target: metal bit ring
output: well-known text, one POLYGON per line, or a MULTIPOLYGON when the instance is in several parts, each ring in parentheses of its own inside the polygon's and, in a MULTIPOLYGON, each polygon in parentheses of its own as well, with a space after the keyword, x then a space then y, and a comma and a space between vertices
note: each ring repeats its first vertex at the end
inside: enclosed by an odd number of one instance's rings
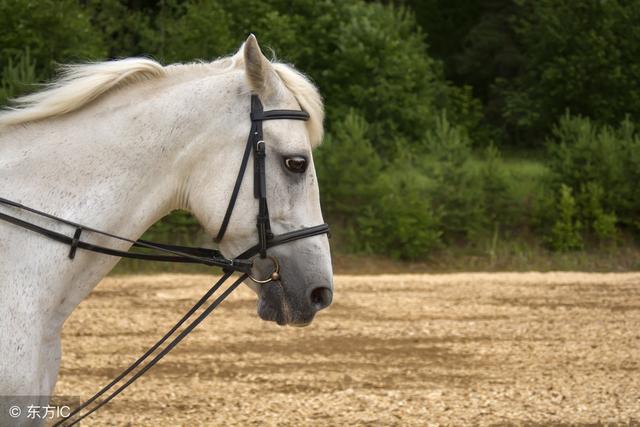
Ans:
POLYGON ((279 275, 280 266, 278 261, 276 257, 272 256, 265 257, 269 259, 273 262, 274 266, 273 271, 268 278, 260 280, 255 278, 249 274, 248 277, 254 282, 258 284, 266 284, 271 282, 280 280, 280 273, 279 275))

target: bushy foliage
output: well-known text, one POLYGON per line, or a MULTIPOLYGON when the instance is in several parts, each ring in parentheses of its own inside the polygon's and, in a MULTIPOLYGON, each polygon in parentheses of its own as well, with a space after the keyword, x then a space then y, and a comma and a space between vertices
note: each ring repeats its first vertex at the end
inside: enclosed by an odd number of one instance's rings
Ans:
POLYGON ((374 183, 382 170, 382 161, 372 146, 367 136, 369 126, 362 116, 352 109, 344 118, 335 124, 331 133, 327 135, 323 144, 316 152, 315 157, 316 166, 320 187, 322 191, 322 202, 324 210, 333 216, 343 217, 347 218, 356 215, 376 197, 377 190, 374 183))
POLYGON ((56 63, 83 61, 104 57, 106 51, 100 34, 92 28, 89 12, 75 0, 44 0, 38 1, 16 0, 2 0, 0 4, 0 69, 4 69, 10 60, 15 63, 20 61, 19 56, 24 55, 27 50, 35 66, 36 76, 49 77, 52 73, 56 63))
POLYGON ((505 169, 500 152, 496 146, 490 145, 485 149, 483 161, 480 167, 479 174, 479 180, 483 194, 484 220, 488 223, 484 225, 509 225, 514 221, 515 211, 514 206, 515 198, 510 189, 510 183, 512 178, 505 169))
POLYGON ((403 4, 410 5, 416 14, 417 22, 428 35, 429 51, 434 57, 443 61, 446 78, 454 82, 460 87, 469 87, 476 98, 482 102, 485 111, 481 128, 469 128, 475 145, 486 146, 496 138, 502 138, 504 123, 502 116, 503 101, 500 92, 495 90, 494 85, 496 79, 509 79, 517 75, 522 65, 523 56, 516 42, 510 22, 517 9, 513 0, 495 0, 479 2, 471 2, 467 0, 398 0, 403 4))
POLYGON ((424 259, 441 245, 442 227, 439 211, 432 205, 426 182, 426 177, 404 160, 398 160, 397 164, 393 164, 375 179, 373 187, 377 194, 371 199, 365 209, 360 211, 356 217, 356 238, 352 243, 355 249, 391 256, 398 259, 411 260, 424 259))
MULTIPOLYGON (((370 190, 373 194, 358 212, 353 212, 357 219, 357 230, 354 235, 357 248, 405 259, 424 258, 445 244, 469 244, 480 236, 487 236, 495 231, 501 221, 506 223, 510 212, 508 208, 512 198, 508 188, 507 175, 500 160, 500 155, 495 147, 488 149, 485 160, 480 168, 472 166, 471 143, 464 129, 451 124, 444 112, 437 118, 435 128, 427 133, 425 141, 425 152, 420 155, 405 154, 399 156, 380 171, 370 190)), ((331 191, 325 187, 324 192, 331 191)))
POLYGON ((158 15, 152 27, 146 29, 141 36, 141 44, 156 55, 164 62, 177 62, 192 61, 196 59, 212 60, 234 50, 238 44, 238 39, 232 36, 232 32, 229 27, 232 21, 220 2, 207 0, 195 0, 187 2, 173 0, 167 2, 158 15))
POLYGON ((575 200, 572 194, 571 188, 566 185, 562 184, 560 188, 559 199, 557 202, 557 217, 552 227, 548 242, 553 249, 560 251, 566 251, 582 249, 583 241, 581 233, 582 225, 579 219, 575 200))
MULTIPOLYGON (((310 75, 327 101, 327 138, 315 157, 324 211, 352 250, 386 254, 402 259, 422 259, 444 245, 474 245, 492 235, 494 249, 501 230, 510 227, 512 235, 536 221, 538 235, 555 250, 574 250, 594 242, 617 242, 625 232, 640 234, 640 138, 634 126, 640 119, 640 29, 640 3, 621 0, 571 2, 567 0, 495 0, 480 3, 457 0, 398 1, 280 0, 163 0, 135 1, 117 0, 8 0, 0 2, 0 102, 31 90, 32 84, 50 78, 55 63, 144 55, 168 62, 212 59, 233 52, 250 32, 256 34, 267 55, 293 64, 310 75), (584 117, 565 115, 549 136, 549 178, 536 187, 520 181, 533 175, 508 173, 498 149, 491 144, 497 133, 486 122, 529 144, 539 144, 565 108, 584 117), (530 209, 536 199, 539 209, 530 209)), ((162 238, 198 227, 193 217, 177 212, 155 227, 154 232, 162 238)))
POLYGON ((164 5, 167 9, 171 9, 171 0, 163 2, 153 1, 101 0, 83 0, 82 4, 86 5, 86 10, 91 16, 91 23, 96 32, 102 35, 102 39, 105 46, 107 58, 117 58, 133 56, 158 55, 163 51, 155 51, 150 49, 146 37, 153 37, 154 31, 158 38, 163 37, 163 31, 154 29, 153 24, 156 18, 164 8, 158 5, 164 5))
POLYGON ((37 82, 41 79, 37 74, 35 61, 31 57, 28 47, 23 53, 14 57, 9 56, 6 63, 0 72, 0 106, 6 103, 12 98, 30 91, 37 82))
POLYGON ((265 46, 271 47, 309 74, 318 85, 326 100, 329 129, 352 108, 357 109, 369 124, 367 136, 375 148, 385 159, 394 157, 401 150, 422 147, 424 129, 432 126, 439 110, 447 107, 454 122, 477 129, 482 110, 468 88, 456 88, 444 80, 441 63, 427 55, 427 46, 411 12, 407 9, 360 1, 346 2, 331 0, 319 2, 308 0, 293 2, 276 0, 268 2, 250 1, 246 10, 234 2, 225 4, 225 8, 236 21, 232 27, 254 31, 265 46))
POLYGON ((435 101, 442 78, 439 64, 426 55, 422 37, 413 20, 406 10, 398 10, 375 4, 367 5, 355 3, 346 10, 348 18, 341 23, 340 35, 324 80, 326 84, 325 89, 332 97, 331 101, 340 106, 332 111, 332 118, 344 114, 344 106, 354 106, 363 112, 371 127, 369 136, 380 153, 388 156, 397 154, 399 137, 416 144, 423 139, 423 130, 430 127, 436 114, 435 101))
POLYGON ((587 116, 600 123, 615 125, 629 113, 634 120, 640 119, 640 92, 637 87, 640 76, 640 28, 637 24, 640 20, 640 2, 619 0, 592 0, 576 2, 571 0, 516 0, 519 7, 514 16, 513 28, 522 51, 523 64, 517 77, 499 82, 505 97, 503 116, 507 123, 518 131, 521 137, 534 142, 550 129, 557 118, 568 108, 572 113, 587 116))
POLYGON ((401 259, 416 259, 424 256, 439 243, 440 234, 436 217, 428 200, 424 176, 412 166, 410 160, 398 160, 384 168, 382 161, 367 137, 369 125, 358 112, 351 110, 345 117, 336 123, 315 156, 322 195, 323 210, 327 216, 342 223, 346 233, 347 244, 352 250, 386 254, 401 259))
POLYGON ((422 159, 423 167, 423 173, 431 178, 431 185, 430 192, 433 205, 442 214, 442 223, 443 237, 451 243, 474 236, 481 227, 484 208, 481 183, 473 169, 469 165, 471 158, 471 144, 465 129, 450 123, 444 110, 436 121, 434 129, 428 131, 426 135, 427 155, 422 159))
MULTIPOLYGON (((602 241, 615 240, 619 227, 638 232, 639 226, 637 214, 640 210, 640 191, 637 185, 640 180, 640 138, 632 122, 626 118, 617 128, 596 125, 586 118, 565 115, 554 129, 549 148, 550 156, 549 166, 552 172, 550 185, 555 188, 565 185, 571 190, 576 202, 578 219, 583 223, 585 230, 602 241)), ((556 211, 557 216, 563 216, 562 212, 556 211)))
POLYGON ((459 85, 469 85, 484 105, 485 123, 494 127, 494 136, 501 136, 502 144, 540 146, 557 118, 568 108, 574 113, 586 116, 601 123, 616 125, 627 113, 638 121, 638 83, 640 66, 640 32, 637 25, 640 15, 640 2, 624 0, 587 0, 583 1, 561 0, 496 0, 477 2, 458 0, 396 0, 402 4, 408 4, 415 10, 418 23, 429 36, 430 52, 445 63, 446 77, 459 85))
POLYGON ((596 238, 602 242, 608 242, 615 241, 618 235, 618 231, 617 227, 618 221, 617 215, 613 212, 606 212, 603 206, 603 201, 605 194, 604 190, 598 182, 589 182, 581 186, 581 194, 583 199, 580 204, 584 206, 582 217, 585 217, 585 222, 591 225, 591 228, 596 238))

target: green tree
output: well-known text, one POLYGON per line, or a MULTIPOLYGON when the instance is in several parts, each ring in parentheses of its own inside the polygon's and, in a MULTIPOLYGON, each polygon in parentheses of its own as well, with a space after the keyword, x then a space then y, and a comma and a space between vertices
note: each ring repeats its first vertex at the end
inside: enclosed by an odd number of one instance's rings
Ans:
POLYGON ((377 192, 373 183, 382 170, 382 162, 367 137, 369 125, 360 114, 352 109, 343 119, 336 123, 331 133, 327 135, 323 144, 316 152, 315 158, 322 196, 323 207, 326 213, 334 217, 350 218, 355 215, 375 197, 377 192))
POLYGON ((490 107, 496 102, 492 98, 491 87, 497 77, 511 77, 520 65, 520 56, 511 30, 510 19, 515 12, 514 0, 490 0, 478 1, 456 0, 401 0, 400 3, 408 6, 415 11, 417 23, 428 34, 429 52, 435 57, 443 61, 446 77, 459 85, 473 86, 474 94, 490 107))
POLYGON ((352 243, 355 249, 384 255, 403 260, 416 260, 426 258, 441 246, 442 229, 440 213, 433 206, 426 182, 427 178, 420 171, 410 163, 409 159, 398 158, 390 167, 374 178, 375 197, 371 198, 367 206, 359 212, 356 221, 357 226, 355 234, 356 239, 352 243))
POLYGON ((615 229, 617 224, 627 229, 637 232, 640 228, 637 214, 640 210, 640 191, 637 185, 640 180, 640 138, 633 122, 628 119, 623 120, 618 127, 600 126, 585 117, 571 116, 566 114, 553 129, 553 136, 549 140, 549 153, 548 164, 551 171, 550 187, 557 188, 561 185, 566 185, 573 191, 577 204, 579 218, 589 231, 594 232, 602 241, 615 237, 615 229))
POLYGON ((505 98, 503 116, 508 125, 514 128, 525 142, 535 144, 549 131, 556 119, 568 108, 572 113, 589 117, 597 122, 615 125, 629 113, 633 121, 640 119, 640 28, 637 24, 640 20, 640 2, 620 0, 587 0, 578 2, 569 0, 517 0, 518 10, 513 21, 513 27, 525 58, 521 71, 516 78, 499 80, 498 85, 505 98))
POLYGON ((84 0, 87 12, 91 14, 91 21, 93 26, 101 35, 106 48, 106 54, 108 58, 117 58, 135 56, 155 56, 160 52, 151 52, 144 42, 143 37, 153 31, 152 26, 161 10, 165 7, 165 2, 160 0, 84 0))
POLYGON ((14 61, 28 49, 31 59, 35 64, 35 74, 44 78, 50 77, 57 63, 64 63, 91 60, 105 57, 106 49, 100 34, 92 28, 89 12, 75 0, 43 0, 39 1, 21 0, 2 0, 0 4, 0 70, 6 67, 10 59, 14 61))
POLYGON ((172 0, 166 2, 157 15, 153 25, 142 28, 141 43, 150 52, 165 62, 186 62, 199 59, 212 60, 220 56, 228 54, 238 47, 239 40, 233 37, 229 26, 232 20, 219 1, 213 0, 194 0, 186 2, 172 0))
POLYGON ((571 188, 563 184, 561 184, 557 210, 557 218, 551 230, 551 234, 548 238, 548 242, 553 249, 560 251, 566 251, 582 249, 583 245, 583 241, 581 233, 582 226, 579 219, 575 200, 572 194, 571 188))
POLYGON ((36 63, 31 57, 30 50, 27 48, 22 54, 18 54, 13 57, 8 57, 6 63, 0 72, 0 105, 4 105, 12 98, 29 91, 40 79, 36 71, 36 63))
POLYGON ((434 208, 440 213, 444 240, 449 243, 464 241, 476 235, 483 225, 484 207, 482 189, 482 182, 470 166, 471 154, 471 143, 465 128, 450 123, 444 111, 437 119, 434 129, 428 131, 426 136, 427 154, 419 159, 425 175, 430 177, 429 192, 430 198, 434 208))
POLYGON ((491 226, 505 225, 513 220, 514 206, 512 206, 513 199, 510 190, 509 184, 512 178, 505 170, 500 151, 493 144, 485 149, 484 161, 480 167, 479 176, 483 196, 484 216, 486 223, 491 226))
POLYGON ((236 34, 250 31, 256 33, 262 45, 271 48, 311 76, 319 86, 326 100, 328 117, 328 130, 352 108, 357 109, 368 123, 368 137, 377 151, 387 160, 392 160, 400 147, 419 150, 423 145, 424 131, 433 125, 439 109, 447 108, 453 121, 471 129, 478 125, 480 107, 468 89, 455 87, 444 80, 441 63, 428 55, 424 36, 416 25, 413 15, 408 9, 360 1, 346 2, 335 0, 316 1, 304 0, 293 2, 282 0, 268 1, 246 0, 226 3, 224 8, 235 22, 229 26, 236 34))
POLYGON ((473 97, 481 101, 484 118, 480 127, 475 125, 469 129, 475 145, 490 145, 493 139, 507 144, 509 135, 502 116, 504 101, 502 92, 495 89, 496 79, 511 79, 518 75, 522 65, 523 57, 515 38, 511 23, 512 17, 518 11, 513 0, 486 0, 482 1, 452 0, 397 0, 401 4, 406 5, 415 11, 417 22, 427 35, 429 53, 443 62, 446 79, 450 80, 458 86, 471 88, 473 97))

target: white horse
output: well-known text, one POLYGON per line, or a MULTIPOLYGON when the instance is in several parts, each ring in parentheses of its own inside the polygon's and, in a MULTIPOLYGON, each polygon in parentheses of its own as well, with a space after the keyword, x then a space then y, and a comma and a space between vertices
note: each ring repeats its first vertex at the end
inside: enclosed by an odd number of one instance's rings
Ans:
MULTIPOLYGON (((214 236, 221 224, 241 160, 250 126, 250 94, 258 94, 266 109, 302 109, 310 113, 310 121, 278 120, 265 122, 267 192, 272 229, 277 234, 323 223, 318 188, 311 152, 322 140, 323 106, 316 88, 301 74, 289 66, 268 61, 261 52, 256 39, 252 35, 235 55, 209 63, 179 64, 164 67, 151 60, 137 58, 69 67, 64 77, 47 90, 19 99, 17 108, 0 113, 0 196, 69 220, 134 239, 172 210, 182 209, 193 213, 209 235, 214 236), (304 172, 287 170, 288 158, 310 163, 304 172)), ((56 384, 61 355, 61 328, 70 314, 120 259, 79 250, 74 260, 68 258, 69 247, 0 220, 0 395, 51 395, 56 384)), ((268 250, 281 260, 281 286, 273 284, 257 288, 259 316, 282 324, 307 325, 317 312, 330 304, 332 296, 332 270, 327 237, 323 235, 297 241, 268 250)), ((250 177, 245 178, 220 252, 229 258, 256 244, 256 215, 258 208, 250 177)), ((73 233, 70 227, 0 205, 1 211, 66 234, 73 233)), ((128 244, 88 233, 82 237, 96 244, 126 250, 128 244)), ((0 425, 12 425, 12 419, 2 412, 0 425)))

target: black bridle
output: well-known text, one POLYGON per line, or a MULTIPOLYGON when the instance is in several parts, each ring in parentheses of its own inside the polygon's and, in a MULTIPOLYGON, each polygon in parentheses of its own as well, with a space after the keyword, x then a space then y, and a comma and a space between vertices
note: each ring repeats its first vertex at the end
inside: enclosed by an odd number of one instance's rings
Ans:
POLYGON ((263 136, 263 121, 285 119, 308 121, 309 113, 299 110, 274 110, 264 111, 259 96, 251 95, 251 129, 239 170, 225 215, 215 240, 219 242, 223 239, 232 215, 247 167, 249 158, 253 153, 254 167, 254 195, 259 204, 256 222, 258 238, 258 243, 235 258, 228 259, 215 249, 171 245, 140 240, 133 240, 67 220, 1 197, 0 204, 50 219, 75 228, 75 233, 71 236, 48 229, 0 211, 0 219, 70 246, 68 257, 73 260, 78 249, 119 257, 151 261, 186 263, 196 263, 223 268, 224 275, 213 286, 167 333, 146 352, 112 381, 93 396, 71 412, 69 416, 54 425, 58 427, 69 421, 72 426, 91 414, 114 398, 159 361, 200 323, 235 289, 248 278, 257 283, 266 283, 279 280, 279 261, 274 257, 268 255, 268 249, 297 240, 330 233, 327 223, 276 235, 272 234, 267 201, 266 170, 266 146, 263 136), (137 368, 170 338, 222 285, 235 271, 243 274, 209 305, 154 357, 137 371, 122 385, 108 395, 89 411, 76 417, 80 411, 95 401, 137 368), (128 252, 93 244, 80 239, 83 232, 95 233, 132 244, 132 247, 154 250, 163 254, 128 252), (251 276, 253 264, 251 258, 259 254, 260 258, 270 258, 274 264, 272 275, 264 279, 257 279, 251 276))
MULTIPOLYGON (((258 244, 238 256, 238 260, 249 258, 259 253, 261 258, 266 258, 268 248, 281 244, 304 238, 329 233, 329 228, 327 224, 302 229, 276 236, 272 232, 267 201, 266 178, 266 145, 263 139, 263 122, 267 120, 289 119, 307 121, 310 117, 307 112, 299 110, 274 110, 264 111, 262 104, 258 96, 252 94, 251 101, 251 111, 250 116, 252 124, 241 164, 230 200, 221 225, 215 241, 220 242, 224 236, 231 218, 248 163, 249 156, 253 153, 254 165, 254 196, 258 201, 259 205, 256 223, 258 231, 258 244)), ((263 283, 279 279, 279 264, 276 258, 270 257, 274 263, 273 276, 264 280, 259 280, 249 276, 254 282, 263 283)))

